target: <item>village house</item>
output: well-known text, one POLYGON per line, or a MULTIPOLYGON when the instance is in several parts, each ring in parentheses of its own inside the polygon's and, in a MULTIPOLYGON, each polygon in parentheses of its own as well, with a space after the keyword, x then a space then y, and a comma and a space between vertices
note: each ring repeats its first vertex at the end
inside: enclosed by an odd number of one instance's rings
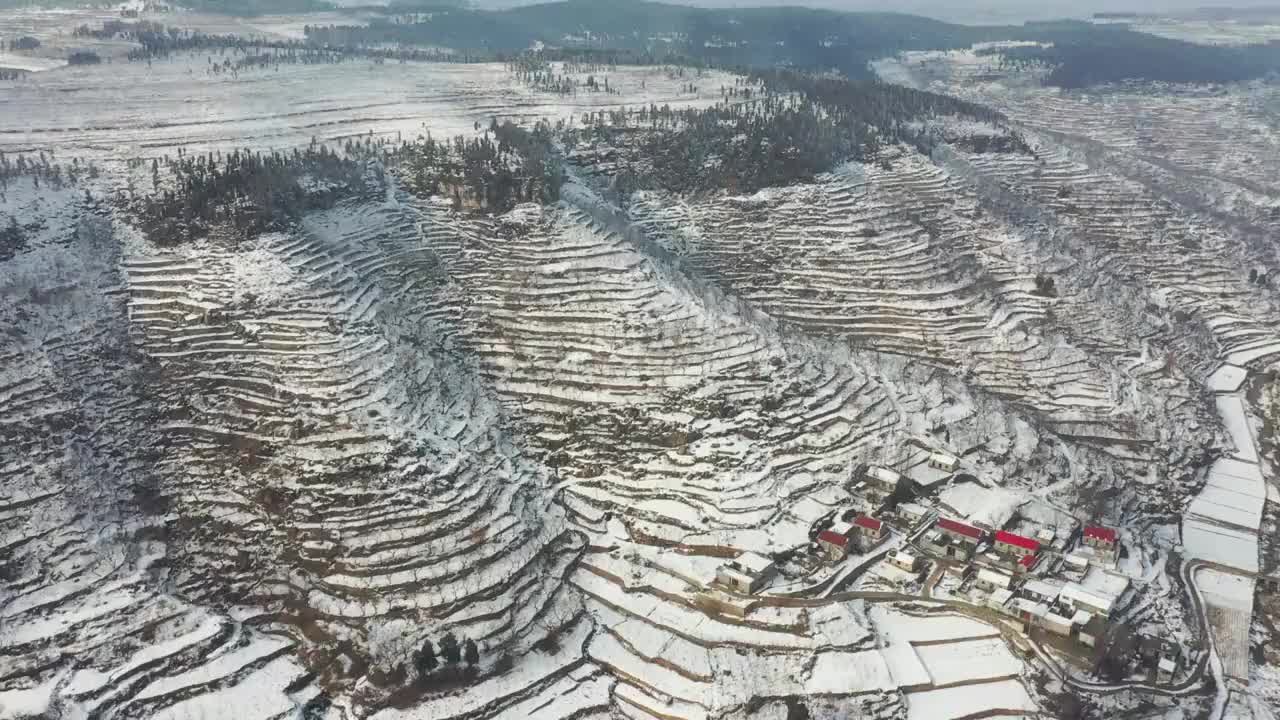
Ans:
POLYGON ((818 547, 829 560, 838 561, 845 559, 850 552, 850 546, 853 540, 854 530, 850 523, 838 521, 819 533, 816 539, 818 547))
POLYGON ((1014 599, 1012 603, 1015 616, 1022 620, 1024 625, 1024 630, 1033 625, 1038 625, 1041 619, 1050 612, 1047 604, 1042 603, 1038 603, 1026 597, 1014 599))
POLYGON ((935 525, 936 529, 957 542, 976 547, 983 537, 983 531, 976 527, 946 518, 940 518, 935 525))
POLYGON ((999 531, 995 533, 994 542, 997 551, 1003 554, 1019 557, 1038 554, 1041 546, 1038 541, 1024 536, 1004 531, 999 531))
POLYGON ((1007 590, 1012 583, 1012 578, 1008 575, 984 568, 977 571, 975 579, 975 586, 980 589, 986 592, 990 592, 1000 589, 1007 590))
POLYGON ((898 516, 909 525, 914 526, 923 521, 929 515, 929 510, 925 506, 914 503, 902 503, 897 506, 898 516))
POLYGON ((754 594, 768 583, 776 569, 773 562, 764 556, 751 552, 744 552, 736 558, 721 566, 717 572, 716 583, 728 589, 743 594, 754 594))
POLYGON ((878 497, 892 495, 902 484, 902 476, 897 472, 891 469, 879 466, 869 466, 864 475, 864 479, 867 483, 868 493, 878 497))
POLYGON ((1014 571, 1020 574, 1028 572, 1034 567, 1038 560, 1039 556, 1034 554, 1019 557, 1014 564, 1014 571))
POLYGON ((1024 597, 1030 598, 1036 602, 1045 603, 1052 603, 1058 600, 1063 588, 1061 584, 1040 580, 1028 580, 1022 584, 1021 593, 1024 597))
POLYGON ((1087 571, 1089 566, 1090 560, 1086 555, 1076 552, 1072 552, 1064 556, 1064 562, 1067 570, 1077 573, 1083 573, 1087 571))
POLYGON ((1084 587, 1077 583, 1070 583, 1063 587, 1058 598, 1064 605, 1074 610, 1083 609, 1103 617, 1109 617, 1114 609, 1115 597, 1104 594, 1084 587))
POLYGON ((873 548, 883 540, 886 534, 883 522, 878 519, 865 515, 858 515, 853 522, 853 527, 860 546, 863 551, 873 548))
POLYGON ((959 466, 959 459, 946 453, 931 453, 928 460, 929 467, 948 473, 955 473, 959 466))
POLYGON ((909 572, 916 572, 920 566, 920 558, 915 555, 905 551, 897 551, 889 555, 889 562, 896 567, 909 572))
POLYGON ((943 557, 966 561, 972 556, 982 536, 982 531, 977 528, 949 519, 943 518, 937 521, 934 527, 925 536, 925 545, 932 552, 943 557))
POLYGON ((1088 526, 1084 529, 1082 538, 1083 544, 1094 549, 1098 552, 1109 556, 1115 554, 1118 539, 1116 531, 1109 528, 1098 526, 1088 526))
POLYGON ((1013 598, 1013 591, 1006 589, 996 589, 987 597, 986 606, 1003 614, 1013 614, 1014 612, 1010 605, 1013 598))

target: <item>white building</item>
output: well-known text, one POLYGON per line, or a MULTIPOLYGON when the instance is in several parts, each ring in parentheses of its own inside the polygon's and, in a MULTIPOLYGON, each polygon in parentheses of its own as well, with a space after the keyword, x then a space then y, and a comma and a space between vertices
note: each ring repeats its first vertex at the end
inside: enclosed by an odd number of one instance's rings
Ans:
POLYGON ((743 594, 754 594, 770 580, 775 570, 773 562, 764 556, 751 552, 745 552, 719 568, 716 578, 717 583, 727 588, 743 594))
POLYGON ((903 551, 897 551, 889 555, 889 562, 893 565, 909 572, 915 572, 919 567, 919 558, 913 554, 903 551))
POLYGON ((897 513, 903 520, 913 526, 924 520, 929 514, 929 509, 924 506, 914 503, 902 503, 897 506, 897 513))
POLYGON ((1008 575, 984 568, 979 570, 975 579, 975 585, 982 590, 989 592, 999 589, 1007 590, 1012 582, 1012 577, 1008 575))
POLYGON ((1022 587, 1022 594, 1040 603, 1051 603, 1058 599, 1063 589, 1062 585, 1050 582, 1032 579, 1025 582, 1022 587))
POLYGON ((930 454, 928 464, 935 469, 948 473, 955 473, 959 466, 959 459, 951 455, 944 453, 937 452, 930 454))
POLYGON ((1114 608, 1115 597, 1086 588, 1077 583, 1070 583, 1063 587, 1058 599, 1065 605, 1073 610, 1083 609, 1101 616, 1105 618, 1110 616, 1114 608))
POLYGON ((891 469, 879 466, 870 466, 866 472, 866 477, 869 483, 877 490, 881 493, 886 494, 894 492, 900 485, 902 481, 902 476, 897 472, 891 469))
POLYGON ((1012 591, 1007 589, 997 589, 988 596, 986 603, 987 607, 1005 614, 1013 614, 1014 611, 1010 604, 1013 597, 1012 591))

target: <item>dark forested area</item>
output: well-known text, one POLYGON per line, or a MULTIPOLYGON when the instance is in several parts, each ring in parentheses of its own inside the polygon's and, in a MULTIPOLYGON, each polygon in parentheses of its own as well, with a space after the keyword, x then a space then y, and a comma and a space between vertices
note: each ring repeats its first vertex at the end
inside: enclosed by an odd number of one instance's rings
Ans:
POLYGON ((285 229, 307 211, 328 207, 342 199, 374 193, 381 189, 378 174, 380 166, 366 162, 369 152, 352 147, 341 153, 319 144, 290 152, 259 153, 240 151, 224 154, 187 155, 151 161, 151 186, 138 193, 132 184, 117 200, 133 214, 140 229, 159 244, 177 244, 206 236, 217 226, 244 235, 285 229))
POLYGON ((332 207, 341 200, 377 196, 387 190, 387 170, 393 172, 405 190, 421 197, 439 196, 450 199, 457 211, 503 212, 522 202, 548 203, 557 200, 564 175, 563 163, 554 148, 552 128, 543 122, 530 129, 495 121, 480 135, 440 141, 427 137, 398 145, 370 139, 346 142, 340 149, 316 143, 303 150, 267 153, 244 151, 188 155, 134 163, 128 188, 116 197, 116 203, 133 217, 139 229, 159 244, 178 244, 209 236, 217 230, 232 238, 288 229, 310 211, 332 207), (149 179, 137 180, 149 168, 149 179))
MULTIPOLYGON (((568 142, 580 158, 603 159, 613 168, 617 189, 661 188, 679 193, 721 188, 742 192, 806 181, 846 160, 877 161, 888 143, 907 143, 927 153, 940 138, 924 121, 940 117, 959 117, 993 124, 993 134, 1005 118, 988 108, 949 97, 881 83, 784 71, 756 72, 746 83, 724 91, 728 101, 706 109, 673 110, 664 106, 593 114, 584 118, 586 128, 570 134, 568 142)), ((1013 132, 983 143, 999 142, 1006 150, 1030 152, 1025 143, 1013 132)))
POLYGON ((647 53, 660 59, 674 56, 720 65, 768 67, 781 64, 809 68, 835 69, 855 77, 868 77, 867 61, 904 50, 964 47, 978 41, 1008 36, 1008 29, 975 28, 893 13, 848 13, 793 7, 713 10, 632 0, 570 0, 491 12, 462 9, 439 9, 428 14, 391 14, 369 25, 308 26, 307 37, 314 42, 346 46, 393 43, 515 53, 538 43, 565 48, 611 49, 647 53))
POLYGON ((471 138, 458 137, 449 142, 438 142, 429 137, 401 146, 392 155, 393 164, 408 190, 420 196, 443 196, 451 199, 456 209, 480 209, 497 212, 509 210, 519 202, 553 202, 558 199, 564 175, 563 163, 554 149, 552 128, 543 122, 528 130, 509 122, 500 123, 494 121, 482 136, 471 138))

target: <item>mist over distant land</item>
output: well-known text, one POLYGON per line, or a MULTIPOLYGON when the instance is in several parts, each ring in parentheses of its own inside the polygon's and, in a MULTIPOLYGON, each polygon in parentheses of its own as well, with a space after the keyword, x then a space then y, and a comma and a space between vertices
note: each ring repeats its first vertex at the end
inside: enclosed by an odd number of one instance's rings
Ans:
MULTIPOLYGON (((1031 20, 1086 17, 1096 12, 1117 12, 1124 11, 1147 12, 1184 11, 1208 7, 1247 7, 1280 6, 1280 0, 1135 0, 1118 2, 1110 0, 896 0, 889 2, 882 0, 659 0, 665 2, 717 8, 793 5, 818 8, 857 11, 881 11, 911 13, 966 24, 988 24, 1019 23, 1031 20)), ((477 6, 485 8, 500 8, 531 4, 548 0, 472 0, 477 6)))

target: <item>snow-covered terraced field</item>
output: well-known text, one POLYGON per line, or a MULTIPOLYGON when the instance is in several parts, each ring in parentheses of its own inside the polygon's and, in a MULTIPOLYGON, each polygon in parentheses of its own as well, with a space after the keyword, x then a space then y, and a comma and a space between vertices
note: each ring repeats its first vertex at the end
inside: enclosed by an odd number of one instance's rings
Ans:
POLYGON ((364 637, 376 662, 379 624, 417 617, 415 627, 395 627, 420 639, 451 631, 486 648, 529 646, 542 638, 534 619, 568 608, 560 582, 581 546, 550 499, 550 477, 509 443, 498 404, 468 366, 447 352, 457 307, 439 275, 437 260, 420 245, 412 216, 394 207, 356 206, 313 215, 297 234, 262 236, 255 245, 230 250, 208 245, 168 254, 139 253, 125 260, 135 342, 165 372, 176 406, 160 427, 175 448, 162 459, 184 518, 205 518, 184 533, 182 587, 189 597, 214 597, 238 586, 272 615, 270 622, 323 646, 356 632, 364 637))
POLYGON ((1187 449, 1173 437, 1209 412, 1182 371, 1148 352, 1128 315, 1097 306, 1094 288, 1069 285, 1059 273, 1046 273, 1061 282, 1051 294, 1037 289, 1037 276, 1046 274, 1032 237, 987 213, 963 174, 953 174, 916 155, 903 154, 888 165, 849 165, 810 184, 763 191, 752 196, 693 200, 646 192, 634 200, 629 211, 656 240, 685 261, 692 271, 737 295, 790 329, 944 370, 995 403, 935 407, 914 416, 915 430, 944 434, 961 453, 1000 434, 989 422, 1002 403, 1030 416, 1038 426, 1118 460, 1147 466, 1168 459, 1175 475, 1187 449), (986 434, 973 437, 954 421, 967 417, 986 434), (1169 423, 1142 422, 1151 417, 1168 417, 1169 423))
POLYGON ((0 274, 0 315, 7 330, 0 342, 0 441, 6 449, 0 459, 0 683, 17 691, 0 691, 0 710, 11 716, 93 713, 97 717, 192 717, 197 703, 235 703, 244 718, 268 718, 303 707, 322 692, 297 659, 292 640, 266 635, 240 615, 191 603, 163 583, 171 567, 165 544, 165 511, 157 491, 163 477, 152 454, 159 441, 150 394, 155 368, 131 349, 122 296, 121 254, 108 222, 90 211, 73 189, 39 192, 25 179, 8 185, 0 213, 28 219, 37 210, 44 227, 28 240, 28 248, 0 274))
POLYGON ((857 452, 898 421, 884 391, 862 373, 802 347, 794 347, 681 276, 579 207, 517 212, 494 223, 473 223, 452 229, 446 213, 428 208, 422 223, 450 278, 466 298, 467 345, 557 470, 557 481, 574 509, 591 523, 605 510, 622 510, 635 531, 667 541, 773 552, 803 544, 813 520, 849 500, 841 485, 857 452))

